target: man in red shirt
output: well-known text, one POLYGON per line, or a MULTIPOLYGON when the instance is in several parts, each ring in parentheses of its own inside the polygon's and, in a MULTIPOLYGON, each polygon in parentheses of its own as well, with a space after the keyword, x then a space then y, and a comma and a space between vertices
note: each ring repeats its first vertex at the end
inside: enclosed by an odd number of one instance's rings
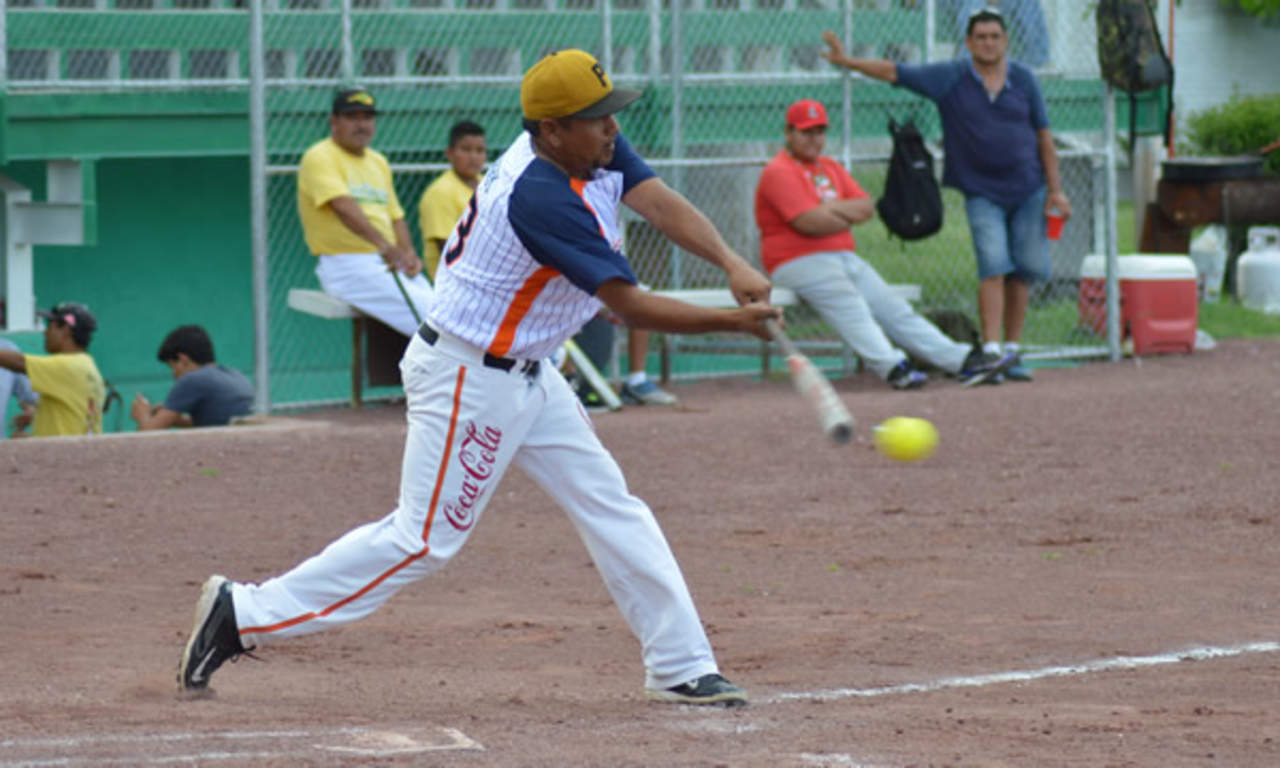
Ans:
POLYGON ((785 147, 765 167, 755 193, 755 218, 761 233, 762 264, 776 285, 791 289, 829 323, 870 369, 896 389, 916 389, 927 383, 927 375, 913 367, 907 353, 960 377, 965 386, 999 381, 998 374, 1014 361, 1015 355, 991 355, 951 339, 894 293, 871 265, 858 257, 850 226, 870 220, 876 214, 872 199, 836 160, 823 155, 828 119, 822 103, 804 99, 791 105, 786 112, 785 147))

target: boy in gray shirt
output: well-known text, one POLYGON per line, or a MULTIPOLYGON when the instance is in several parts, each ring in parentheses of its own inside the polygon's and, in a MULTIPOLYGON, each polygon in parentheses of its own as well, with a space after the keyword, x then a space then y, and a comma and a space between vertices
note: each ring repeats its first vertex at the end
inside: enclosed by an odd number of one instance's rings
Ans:
POLYGON ((170 427, 197 427, 227 425, 232 418, 250 413, 253 400, 252 384, 238 371, 216 363, 211 340, 206 331, 199 325, 184 325, 173 330, 164 340, 157 354, 158 359, 169 366, 173 373, 175 384, 162 404, 153 405, 139 392, 135 397, 130 411, 140 431, 162 429, 170 427))

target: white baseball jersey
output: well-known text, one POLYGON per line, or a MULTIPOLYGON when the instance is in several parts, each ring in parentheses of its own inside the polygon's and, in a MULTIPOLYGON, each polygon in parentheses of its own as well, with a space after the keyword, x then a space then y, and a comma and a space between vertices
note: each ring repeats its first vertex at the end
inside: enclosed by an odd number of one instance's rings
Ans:
POLYGON ((599 286, 610 279, 637 283, 623 253, 618 207, 625 192, 655 174, 621 135, 617 136, 613 160, 589 181, 567 179, 563 171, 534 153, 529 133, 525 133, 495 162, 472 198, 467 211, 446 243, 436 281, 436 294, 429 315, 430 324, 499 357, 538 359, 551 355, 602 307, 594 295, 599 286))

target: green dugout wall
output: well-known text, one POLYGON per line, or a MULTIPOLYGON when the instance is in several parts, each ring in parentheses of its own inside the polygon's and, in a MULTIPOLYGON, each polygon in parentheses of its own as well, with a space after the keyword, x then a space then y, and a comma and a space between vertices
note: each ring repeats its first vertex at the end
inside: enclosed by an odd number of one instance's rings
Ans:
MULTIPOLYGON (((121 158, 97 160, 98 243, 84 246, 35 246, 34 284, 37 306, 45 308, 58 301, 75 300, 88 304, 100 322, 90 349, 105 377, 120 391, 124 404, 113 403, 107 413, 107 425, 112 428, 138 390, 153 399, 163 397, 171 383, 168 368, 156 360, 156 351, 165 333, 183 323, 200 323, 211 332, 220 361, 250 373, 253 366, 249 236, 248 163, 245 156, 204 157, 121 158)), ((2 172, 32 189, 34 199, 44 199, 44 163, 27 161, 8 164, 2 172)), ((43 353, 43 337, 37 331, 11 335, 26 352, 43 353)), ((120 426, 132 427, 126 415, 120 426)))

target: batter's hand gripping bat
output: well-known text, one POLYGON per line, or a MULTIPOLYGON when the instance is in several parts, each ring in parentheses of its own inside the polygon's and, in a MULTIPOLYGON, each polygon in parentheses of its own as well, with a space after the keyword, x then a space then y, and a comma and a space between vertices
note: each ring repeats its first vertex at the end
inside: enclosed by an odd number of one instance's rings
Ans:
POLYGON ((823 432, 834 442, 840 444, 848 443, 852 439, 854 420, 837 395, 830 383, 809 358, 802 354, 773 319, 764 320, 766 328, 785 356, 793 383, 800 394, 815 410, 823 432))

